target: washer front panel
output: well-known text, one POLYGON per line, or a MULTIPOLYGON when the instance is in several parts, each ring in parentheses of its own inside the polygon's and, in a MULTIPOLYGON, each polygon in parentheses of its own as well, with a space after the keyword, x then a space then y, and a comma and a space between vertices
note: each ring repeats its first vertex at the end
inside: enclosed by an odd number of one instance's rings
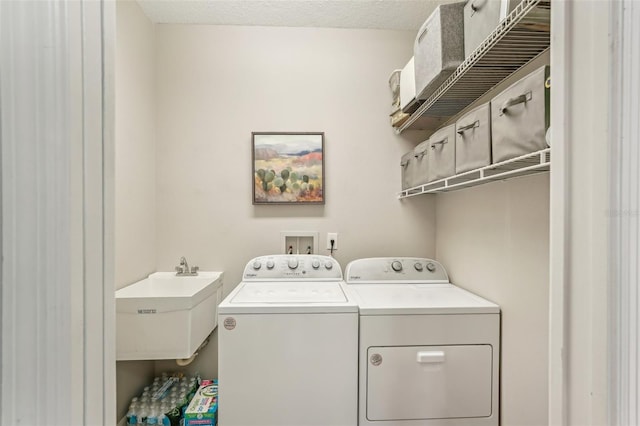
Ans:
POLYGON ((245 267, 243 279, 218 307, 218 356, 221 408, 219 426, 356 426, 358 422, 358 307, 347 294, 340 266, 332 257, 313 255, 272 255, 252 259, 245 267))
POLYGON ((219 316, 222 326, 218 328, 219 398, 224 407, 220 411, 219 426, 356 426, 358 403, 358 312, 330 314, 323 313, 313 314, 306 312, 298 314, 236 314, 219 316))

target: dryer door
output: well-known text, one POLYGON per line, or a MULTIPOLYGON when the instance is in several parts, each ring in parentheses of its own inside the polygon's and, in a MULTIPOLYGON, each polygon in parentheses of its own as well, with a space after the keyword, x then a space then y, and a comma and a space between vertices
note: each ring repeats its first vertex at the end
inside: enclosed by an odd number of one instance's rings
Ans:
POLYGON ((450 418, 474 418, 491 416, 492 380, 492 345, 451 345, 445 346, 375 347, 368 348, 367 378, 367 419, 373 421, 445 419, 450 418))

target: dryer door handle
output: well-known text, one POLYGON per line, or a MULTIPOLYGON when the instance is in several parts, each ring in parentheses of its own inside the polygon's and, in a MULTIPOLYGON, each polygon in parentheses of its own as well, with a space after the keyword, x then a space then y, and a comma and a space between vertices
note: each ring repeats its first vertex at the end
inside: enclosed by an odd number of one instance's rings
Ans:
POLYGON ((418 352, 417 351, 416 360, 419 363, 441 363, 445 361, 445 355, 444 351, 422 351, 418 352))

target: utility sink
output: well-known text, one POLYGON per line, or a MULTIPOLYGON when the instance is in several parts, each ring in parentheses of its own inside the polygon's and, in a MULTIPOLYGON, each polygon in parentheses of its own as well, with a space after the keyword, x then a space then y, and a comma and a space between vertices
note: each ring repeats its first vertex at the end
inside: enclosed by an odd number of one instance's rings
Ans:
POLYGON ((178 276, 173 272, 156 272, 146 278, 116 291, 116 360, 182 359, 191 357, 207 337, 217 326, 217 308, 222 298, 223 272, 200 271, 196 276, 178 276))

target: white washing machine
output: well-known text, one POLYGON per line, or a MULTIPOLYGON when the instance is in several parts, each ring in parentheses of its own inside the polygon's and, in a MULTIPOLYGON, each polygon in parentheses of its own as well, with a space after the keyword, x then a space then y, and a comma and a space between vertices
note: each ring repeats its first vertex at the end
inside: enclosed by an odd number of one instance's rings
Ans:
POLYGON ((359 305, 360 318, 359 367, 359 425, 430 426, 460 426, 499 425, 500 310, 499 306, 451 284, 443 266, 434 260, 421 258, 371 258, 352 261, 345 270, 348 292, 359 305))
POLYGON ((273 255, 252 259, 245 267, 242 281, 219 305, 219 421, 219 426, 357 426, 358 358, 358 307, 347 295, 340 265, 332 257, 312 255, 273 255))

